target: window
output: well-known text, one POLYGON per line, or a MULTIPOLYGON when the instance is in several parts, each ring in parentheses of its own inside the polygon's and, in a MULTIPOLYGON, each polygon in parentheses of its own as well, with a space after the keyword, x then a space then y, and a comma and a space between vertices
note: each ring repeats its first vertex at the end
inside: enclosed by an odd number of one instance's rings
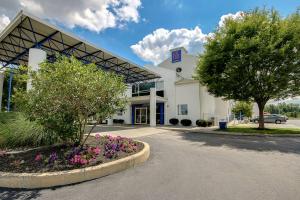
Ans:
POLYGON ((177 51, 173 51, 172 54, 172 63, 181 62, 181 50, 175 50, 177 51))
POLYGON ((178 115, 187 115, 188 113, 188 105, 186 104, 179 104, 178 107, 178 115))
POLYGON ((139 86, 139 90, 140 94, 142 92, 149 92, 150 90, 150 88, 154 88, 155 86, 155 82, 143 82, 145 83, 140 83, 139 86))
POLYGON ((155 86, 155 82, 144 82, 142 83, 133 84, 132 87, 132 97, 139 96, 145 96, 150 95, 150 88, 154 88, 155 86))
POLYGON ((158 91, 160 91, 164 90, 164 81, 157 81, 156 84, 156 90, 158 91))
POLYGON ((134 94, 138 93, 138 84, 133 84, 132 87, 132 94, 134 94))

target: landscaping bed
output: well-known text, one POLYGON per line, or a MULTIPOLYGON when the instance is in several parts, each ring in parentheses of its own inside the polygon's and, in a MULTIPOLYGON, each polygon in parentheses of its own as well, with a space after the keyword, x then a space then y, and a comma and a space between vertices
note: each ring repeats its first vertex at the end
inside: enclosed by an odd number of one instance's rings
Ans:
POLYGON ((126 157, 136 153, 143 149, 143 143, 135 141, 131 139, 120 137, 105 136, 95 135, 97 136, 87 138, 86 144, 83 147, 66 144, 39 148, 17 153, 0 151, 0 171, 3 172, 26 173, 39 173, 60 171, 84 168, 97 165, 126 157))

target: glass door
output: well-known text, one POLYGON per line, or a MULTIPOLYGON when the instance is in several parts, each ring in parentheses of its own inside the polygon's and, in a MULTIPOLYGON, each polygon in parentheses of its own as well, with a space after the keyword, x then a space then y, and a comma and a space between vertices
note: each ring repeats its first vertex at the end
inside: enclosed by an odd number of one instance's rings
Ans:
POLYGON ((135 124, 147 124, 147 107, 141 107, 139 108, 135 108, 135 124))

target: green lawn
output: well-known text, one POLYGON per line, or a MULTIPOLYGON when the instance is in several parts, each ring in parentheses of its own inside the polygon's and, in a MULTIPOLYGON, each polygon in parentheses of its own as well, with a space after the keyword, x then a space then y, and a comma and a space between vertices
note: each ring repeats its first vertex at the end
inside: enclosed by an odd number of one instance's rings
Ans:
POLYGON ((235 133, 245 133, 262 134, 300 134, 300 128, 267 128, 263 130, 257 129, 258 128, 244 127, 229 127, 225 130, 222 130, 218 129, 218 131, 223 131, 235 133))

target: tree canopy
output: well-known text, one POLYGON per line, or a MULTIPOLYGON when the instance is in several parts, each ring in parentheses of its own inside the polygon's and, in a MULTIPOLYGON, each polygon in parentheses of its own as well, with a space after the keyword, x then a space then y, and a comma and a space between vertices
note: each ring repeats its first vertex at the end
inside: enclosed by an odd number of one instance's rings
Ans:
POLYGON ((228 18, 225 22, 223 26, 219 27, 209 39, 206 44, 204 53, 200 56, 197 71, 197 77, 203 85, 207 86, 209 92, 218 97, 222 97, 226 99, 233 99, 239 101, 255 101, 258 105, 260 114, 259 127, 264 129, 263 113, 264 107, 268 100, 273 99, 283 98, 300 94, 300 13, 298 11, 285 18, 280 17, 279 13, 274 10, 256 9, 251 11, 243 13, 241 17, 237 19, 228 18))
POLYGON ((280 103, 278 104, 272 104, 266 105, 265 110, 265 111, 270 113, 273 114, 283 114, 288 116, 289 117, 295 118, 300 117, 300 106, 299 104, 287 103, 280 103))
POLYGON ((232 113, 233 113, 237 116, 241 115, 240 114, 246 117, 252 117, 253 104, 249 102, 241 101, 237 102, 236 103, 232 109, 232 113))

